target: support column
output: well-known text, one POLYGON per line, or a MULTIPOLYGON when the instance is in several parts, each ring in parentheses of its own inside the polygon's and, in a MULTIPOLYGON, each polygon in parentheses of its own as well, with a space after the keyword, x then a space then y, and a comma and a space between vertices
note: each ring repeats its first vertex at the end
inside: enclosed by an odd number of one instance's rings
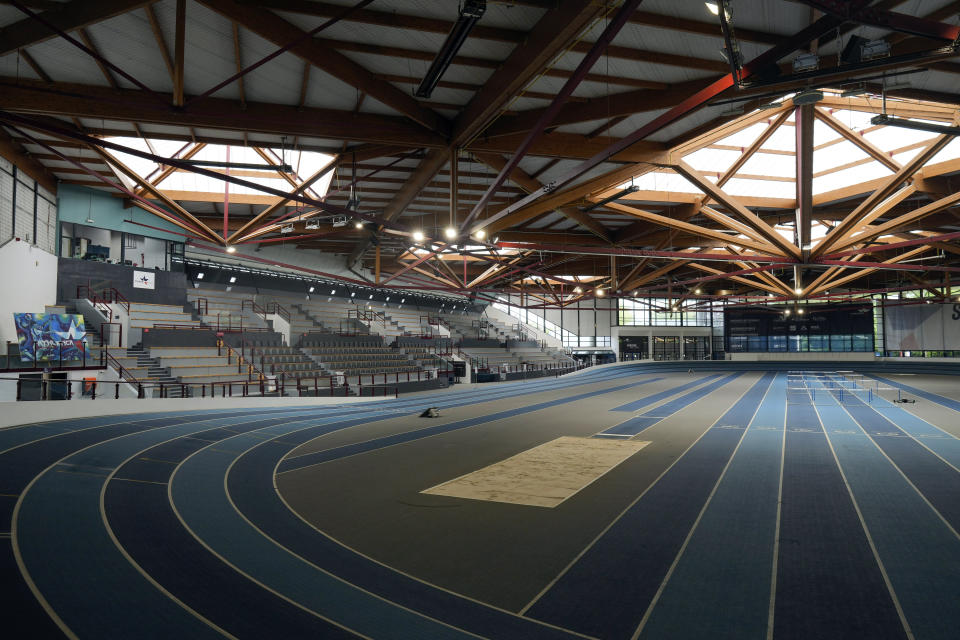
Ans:
POLYGON ((814 122, 814 104, 806 104, 796 108, 795 113, 796 147, 796 193, 797 207, 795 212, 796 236, 796 242, 802 253, 802 259, 805 263, 809 258, 811 246, 812 200, 814 122))

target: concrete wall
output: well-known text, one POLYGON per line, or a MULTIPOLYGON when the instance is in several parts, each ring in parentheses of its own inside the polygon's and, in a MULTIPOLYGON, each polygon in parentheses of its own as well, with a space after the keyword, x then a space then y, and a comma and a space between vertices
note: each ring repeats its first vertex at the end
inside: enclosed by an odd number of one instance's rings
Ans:
MULTIPOLYGON (((274 263, 280 263, 299 268, 304 268, 329 274, 333 276, 359 279, 357 274, 346 268, 346 256, 315 251, 298 250, 293 246, 275 246, 241 245, 235 254, 226 254, 220 251, 212 251, 199 247, 187 246, 185 257, 210 260, 231 264, 247 264, 254 267, 273 269, 284 269, 281 267, 261 262, 265 260, 274 263)), ((357 271, 372 280, 373 274, 368 270, 361 270, 357 271)))
POLYGON ((155 271, 155 290, 133 288, 133 273, 140 268, 67 258, 60 258, 57 292, 60 300, 65 301, 75 299, 78 285, 89 284, 98 292, 105 288, 115 287, 128 301, 181 306, 185 304, 187 283, 184 272, 155 271))
POLYGON ((0 310, 0 341, 18 341, 13 316, 15 312, 43 313, 46 305, 57 304, 57 271, 58 257, 24 241, 10 240, 0 248, 0 310))

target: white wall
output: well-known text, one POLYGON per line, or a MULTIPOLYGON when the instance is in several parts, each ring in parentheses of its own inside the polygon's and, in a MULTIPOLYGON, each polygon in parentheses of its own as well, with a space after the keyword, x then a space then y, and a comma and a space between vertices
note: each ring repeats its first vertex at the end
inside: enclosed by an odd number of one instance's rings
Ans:
POLYGON ((0 274, 5 274, 0 279, 0 344, 4 341, 18 341, 13 316, 14 312, 31 313, 43 313, 45 306, 56 304, 56 289, 58 265, 58 257, 24 241, 10 240, 0 248, 0 274))

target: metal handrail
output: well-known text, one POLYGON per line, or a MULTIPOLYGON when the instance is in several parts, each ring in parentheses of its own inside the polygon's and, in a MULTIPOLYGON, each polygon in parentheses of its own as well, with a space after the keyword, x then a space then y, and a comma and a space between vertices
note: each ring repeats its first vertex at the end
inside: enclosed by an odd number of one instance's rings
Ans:
POLYGON ((130 301, 123 296, 116 288, 111 287, 102 291, 102 294, 106 302, 116 304, 121 304, 129 315, 131 305, 130 301))
POLYGON ((109 350, 104 350, 106 362, 114 367, 117 371, 121 379, 129 383, 136 384, 140 384, 138 379, 132 374, 113 356, 109 352, 109 350))
POLYGON ((291 317, 290 312, 280 304, 277 302, 272 302, 267 304, 266 310, 267 314, 272 314, 279 315, 280 317, 290 323, 291 317))

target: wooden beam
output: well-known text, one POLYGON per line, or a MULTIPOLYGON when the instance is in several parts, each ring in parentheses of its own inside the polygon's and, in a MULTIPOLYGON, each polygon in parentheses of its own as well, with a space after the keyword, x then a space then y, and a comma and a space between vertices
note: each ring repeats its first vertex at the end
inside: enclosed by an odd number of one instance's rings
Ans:
MULTIPOLYGON (((879 268, 871 268, 857 269, 854 273, 831 280, 822 284, 815 289, 810 290, 809 295, 815 295, 823 291, 842 286, 850 282, 858 279, 879 270, 879 268)), ((884 264, 892 264, 915 257, 930 249, 930 247, 926 246, 922 246, 897 256, 883 261, 884 264)))
MULTIPOLYGON (((172 166, 165 166, 160 172, 150 183, 155 187, 159 185, 168 177, 178 170, 172 166)), ((184 160, 189 160, 206 147, 206 143, 197 143, 192 145, 190 149, 189 149, 178 157, 184 160)), ((139 188, 134 190, 138 195, 142 195, 144 190, 139 188)))
MULTIPOLYGON (((561 207, 556 210, 567 218, 587 229, 603 240, 611 241, 610 233, 604 226, 587 214, 574 207, 561 207)), ((542 187, 541 183, 518 167, 513 170, 510 179, 513 183, 521 187, 526 193, 530 193, 542 187)), ((498 172, 506 165, 506 159, 498 154, 484 153, 475 153, 477 158, 498 172)))
POLYGON ((58 179, 43 165, 30 155, 28 151, 8 134, 4 128, 0 127, 0 154, 38 183, 51 194, 56 194, 58 179))
POLYGON ((489 125, 510 99, 517 95, 554 58, 573 41, 576 36, 602 13, 603 7, 593 0, 566 0, 555 9, 545 13, 527 35, 523 42, 519 43, 463 109, 456 119, 451 136, 454 146, 462 146, 489 125))
POLYGON ((828 112, 821 108, 816 108, 815 113, 817 118, 826 124, 845 139, 854 144, 870 156, 894 172, 898 172, 903 167, 888 154, 884 152, 873 144, 863 136, 852 130, 828 112))
POLYGON ((837 244, 846 241, 858 225, 862 223, 863 217, 889 197, 906 181, 912 177, 928 161, 955 138, 951 135, 944 134, 933 139, 924 150, 919 153, 891 177, 887 179, 856 208, 818 243, 811 252, 810 257, 815 260, 837 244))
MULTIPOLYGON (((726 279, 744 284, 753 289, 758 289, 778 294, 783 293, 780 289, 766 282, 758 281, 742 276, 730 276, 726 279)), ((694 262, 690 262, 689 266, 702 271, 716 275, 721 275, 726 273, 724 270, 694 262)))
MULTIPOLYGON (((65 32, 73 31, 149 4, 150 0, 98 0, 94 2, 71 2, 63 3, 40 14, 42 19, 65 32)), ((59 36, 41 22, 28 16, 0 29, 0 56, 59 36)))
POLYGON ((444 117, 421 105, 411 96, 389 83, 379 79, 367 69, 315 38, 303 39, 306 32, 272 12, 254 5, 240 3, 233 0, 197 0, 205 5, 278 46, 286 46, 292 42, 300 40, 290 51, 336 78, 358 89, 423 126, 430 131, 446 136, 450 130, 450 124, 444 117))
MULTIPOLYGON (((185 110, 170 109, 142 91, 130 89, 117 89, 70 83, 52 83, 23 79, 0 77, 0 108, 7 110, 155 124, 179 127, 196 127, 267 133, 278 135, 302 136, 392 145, 396 148, 438 147, 447 145, 444 138, 429 132, 405 118, 337 110, 247 101, 245 110, 238 101, 209 97, 185 110)), ((181 134, 177 139, 193 139, 181 134)), ((91 135, 98 130, 87 128, 91 135)), ((383 155, 382 148, 375 157, 383 155)))
MULTIPOLYGON (((238 230, 230 234, 226 242, 228 244, 233 243, 245 233, 262 221, 266 220, 283 206, 290 202, 289 198, 281 198, 263 210, 246 223, 238 230)), ((339 157, 334 157, 326 164, 305 180, 290 193, 291 197, 301 194, 324 175, 330 171, 332 166, 339 161, 339 157)))
POLYGON ((167 69, 172 84, 176 83, 176 72, 174 63, 167 46, 166 41, 153 8, 152 4, 145 4, 144 9, 162 59, 167 69))
MULTIPOLYGON (((239 25, 235 22, 231 20, 234 57, 236 69, 236 73, 241 73, 243 69, 242 60, 242 51, 240 41, 239 25)), ((237 80, 238 89, 239 93, 241 106, 245 108, 246 104, 246 100, 244 84, 244 77, 240 76, 237 80)))
POLYGON ((677 160, 673 165, 674 170, 700 189, 706 194, 721 204, 734 215, 753 229, 772 245, 776 247, 786 255, 799 258, 801 254, 799 249, 739 202, 736 198, 727 194, 720 188, 712 182, 706 179, 702 174, 682 160, 677 160))
MULTIPOLYGON (((395 220, 417 197, 424 187, 450 158, 450 148, 431 149, 407 182, 396 194, 384 209, 383 219, 387 221, 395 220)), ((352 266, 363 254, 369 246, 373 236, 372 233, 359 242, 347 261, 348 266, 352 266)))
POLYGON ((885 235, 893 231, 900 230, 904 227, 916 224, 919 220, 948 208, 960 205, 960 192, 957 192, 923 206, 878 225, 872 226, 853 237, 836 243, 833 248, 834 251, 839 251, 856 244, 869 241, 881 235, 885 235))
POLYGON ((186 0, 176 0, 175 15, 174 72, 173 95, 173 105, 181 108, 184 104, 185 47, 186 12, 186 0))
POLYGON ((647 221, 655 223, 665 227, 677 229, 699 236, 715 239, 727 244, 732 244, 757 250, 763 253, 782 253, 777 247, 771 247, 767 242, 758 242, 752 239, 735 237, 721 232, 653 213, 637 208, 610 202, 607 207, 647 221))
POLYGON ((91 147, 102 159, 125 175, 154 197, 162 202, 180 216, 194 224, 200 232, 208 236, 209 240, 219 243, 220 239, 212 229, 165 194, 140 176, 108 152, 97 147, 91 147))
POLYGON ((769 139, 789 117, 791 114, 791 110, 785 109, 769 123, 767 127, 741 154, 717 181, 717 186, 722 187, 732 178, 737 174, 740 170, 769 139))

